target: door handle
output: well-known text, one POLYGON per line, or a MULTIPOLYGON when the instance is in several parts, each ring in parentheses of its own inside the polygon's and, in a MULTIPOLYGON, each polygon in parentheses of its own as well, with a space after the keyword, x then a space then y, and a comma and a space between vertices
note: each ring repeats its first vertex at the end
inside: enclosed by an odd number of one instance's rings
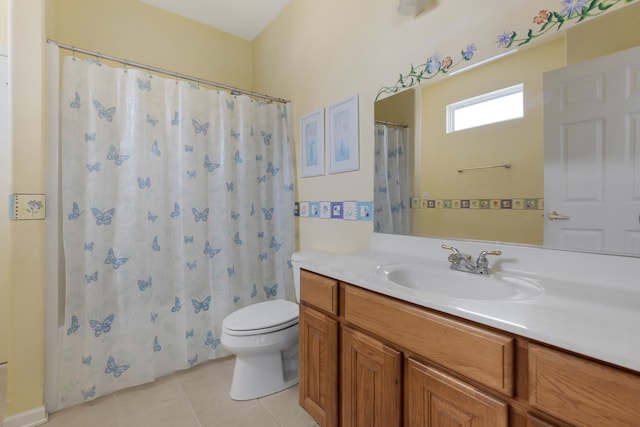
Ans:
POLYGON ((549 220, 569 220, 570 218, 571 217, 559 214, 555 211, 550 211, 547 216, 549 220))

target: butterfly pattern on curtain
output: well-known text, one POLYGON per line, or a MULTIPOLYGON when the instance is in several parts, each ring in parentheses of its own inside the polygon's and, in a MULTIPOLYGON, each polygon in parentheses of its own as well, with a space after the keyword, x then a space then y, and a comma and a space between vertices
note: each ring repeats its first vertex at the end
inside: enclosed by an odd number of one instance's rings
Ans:
POLYGON ((407 145, 407 129, 385 126, 387 125, 376 124, 375 128, 374 183, 374 231, 383 233, 410 234, 409 201, 410 194, 409 185, 407 145))
POLYGON ((153 77, 141 71, 111 68, 98 62, 64 58, 61 108, 63 238, 66 270, 65 318, 59 370, 58 408, 81 402, 228 354, 220 345, 221 322, 229 313, 245 305, 276 298, 294 299, 293 282, 290 260, 294 242, 293 207, 294 203, 293 162, 289 137, 286 105, 258 102, 248 97, 207 90, 189 83, 153 77))

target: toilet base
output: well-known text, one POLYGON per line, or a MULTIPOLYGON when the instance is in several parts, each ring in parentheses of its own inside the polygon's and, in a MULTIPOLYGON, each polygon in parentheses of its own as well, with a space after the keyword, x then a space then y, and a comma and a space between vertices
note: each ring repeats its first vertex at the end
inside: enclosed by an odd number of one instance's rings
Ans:
POLYGON ((230 395, 231 399, 241 401, 254 399, 278 392, 295 385, 298 383, 298 373, 297 364, 298 356, 297 343, 289 350, 279 351, 263 354, 236 356, 230 395))

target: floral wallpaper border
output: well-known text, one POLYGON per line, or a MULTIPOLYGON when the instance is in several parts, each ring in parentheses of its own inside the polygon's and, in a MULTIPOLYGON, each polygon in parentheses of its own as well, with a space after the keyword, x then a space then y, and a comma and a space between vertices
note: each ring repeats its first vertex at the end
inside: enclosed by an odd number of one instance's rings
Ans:
POLYGON ((46 194, 22 193, 18 193, 9 195, 9 220, 42 220, 46 219, 46 194))
POLYGON ((309 218, 336 219, 359 221, 373 221, 373 201, 300 201, 294 203, 294 216, 309 218))
POLYGON ((412 197, 410 203, 411 209, 499 209, 522 210, 544 210, 544 198, 502 198, 498 199, 494 198, 488 199, 421 199, 418 197, 412 197))
MULTIPOLYGON (((514 210, 544 210, 544 198, 512 198, 462 199, 422 199, 418 197, 411 197, 409 203, 410 209, 467 209, 514 210)), ((373 201, 295 201, 294 206, 294 216, 306 218, 335 219, 358 221, 373 221, 373 201)))
MULTIPOLYGON (((533 16, 532 23, 537 26, 521 33, 511 30, 507 30, 498 35, 495 41, 498 47, 508 49, 514 46, 520 46, 528 43, 553 29, 558 31, 568 22, 574 21, 577 23, 600 15, 620 3, 630 3, 636 0, 560 0, 560 11, 553 11, 545 9, 540 10, 533 16)), ((460 64, 471 60, 478 49, 475 43, 470 43, 460 51, 460 56, 455 60, 450 56, 442 56, 436 53, 427 58, 425 63, 418 66, 412 64, 407 74, 400 74, 399 78, 395 85, 382 87, 376 96, 376 102, 383 94, 393 94, 416 85, 422 82, 450 72, 460 64)))

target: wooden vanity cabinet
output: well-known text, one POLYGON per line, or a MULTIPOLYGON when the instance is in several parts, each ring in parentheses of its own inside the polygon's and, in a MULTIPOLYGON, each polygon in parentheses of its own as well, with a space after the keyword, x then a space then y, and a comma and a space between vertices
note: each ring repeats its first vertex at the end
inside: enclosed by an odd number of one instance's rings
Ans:
POLYGON ((468 321, 421 307, 303 270, 301 275, 299 404, 323 427, 418 427, 468 426, 473 427, 587 427, 640 426, 640 374, 611 366, 468 321))
POLYGON ((332 427, 339 426, 339 359, 339 324, 337 318, 338 307, 337 303, 338 287, 338 281, 302 270, 301 275, 301 302, 299 316, 299 404, 304 409, 323 427, 332 427))
POLYGON ((341 327, 341 397, 342 427, 400 427, 402 420, 402 353, 374 338, 348 327, 341 327))
POLYGON ((409 359, 408 362, 406 386, 406 427, 452 426, 495 427, 508 427, 508 404, 474 387, 431 366, 409 359))
POLYGON ((602 427, 617 426, 640 426, 640 376, 592 361, 540 345, 531 343, 529 347, 529 401, 532 406, 557 418, 578 426, 602 427))

